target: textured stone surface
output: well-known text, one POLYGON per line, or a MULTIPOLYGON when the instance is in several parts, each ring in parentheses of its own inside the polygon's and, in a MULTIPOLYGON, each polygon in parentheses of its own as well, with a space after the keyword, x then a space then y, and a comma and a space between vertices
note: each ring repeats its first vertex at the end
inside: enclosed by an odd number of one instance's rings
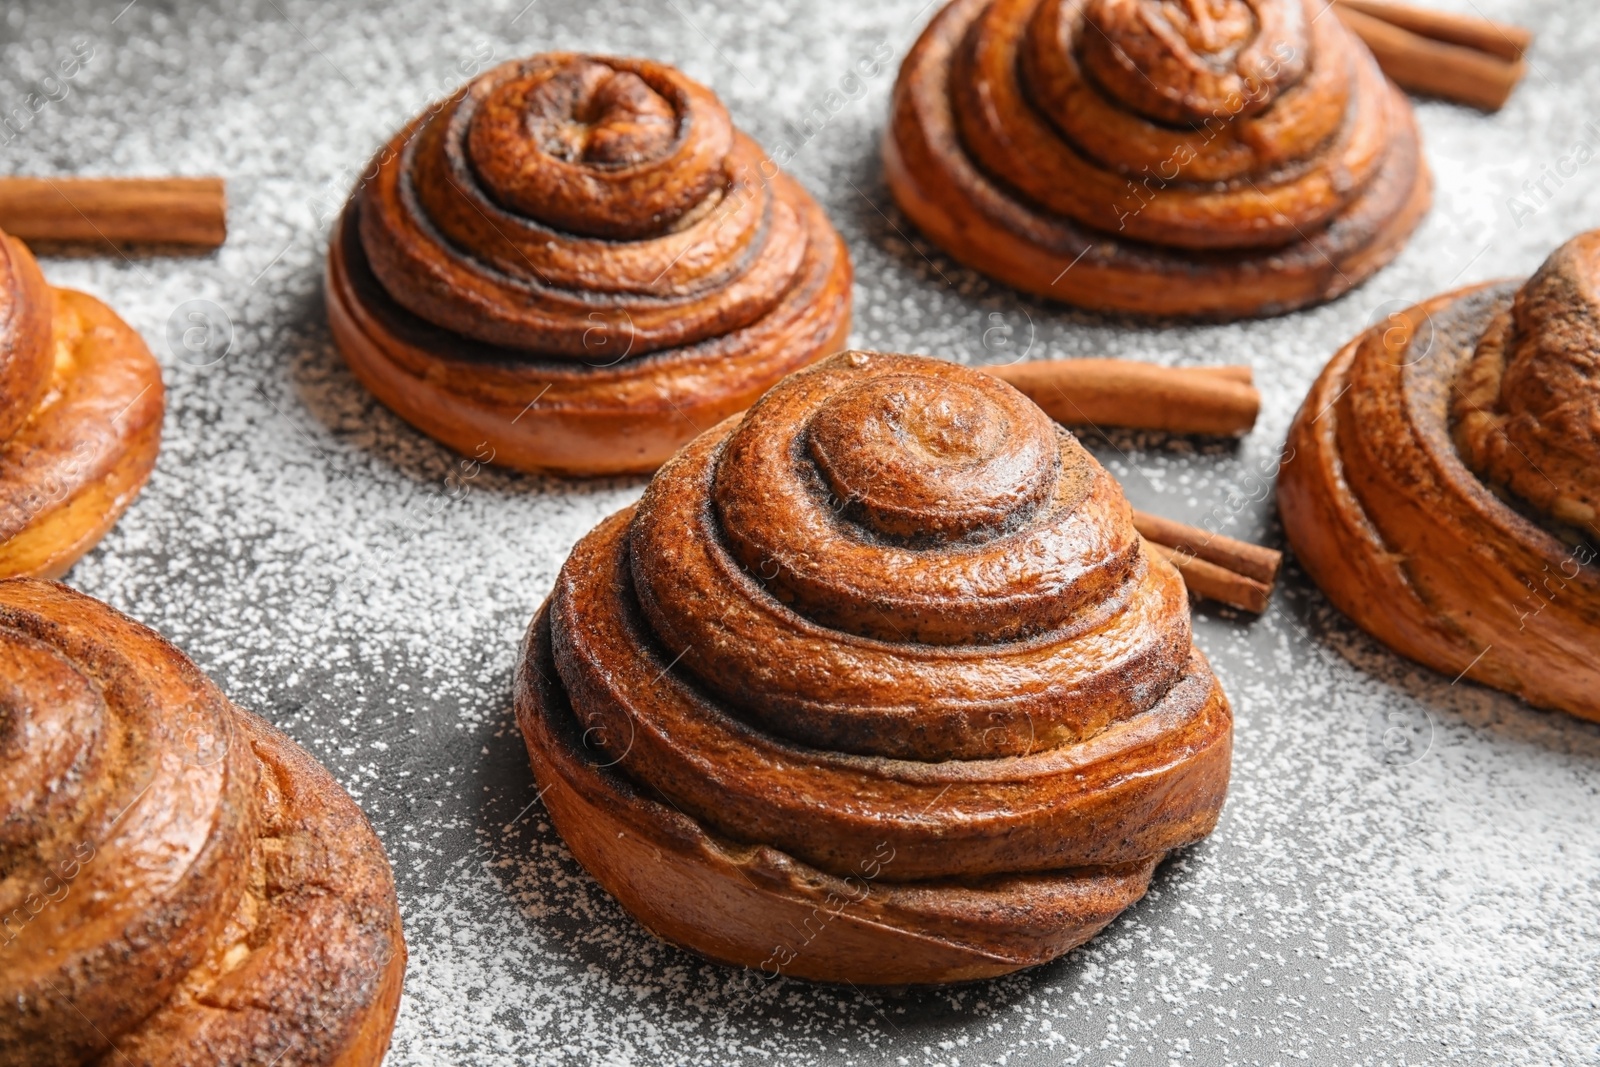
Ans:
POLYGON ((413 960, 390 1063, 1272 1063, 1595 1062, 1600 1059, 1600 889, 1600 730, 1410 666, 1352 629, 1292 567, 1272 610, 1256 621, 1202 608, 1196 628, 1239 712, 1233 793, 1214 839, 1163 867, 1152 895, 1084 950, 1033 974, 946 992, 888 995, 774 982, 708 965, 647 937, 574 865, 542 816, 507 705, 516 641, 574 539, 640 491, 641 481, 580 485, 485 471, 464 479, 460 462, 370 401, 331 351, 322 309, 321 262, 332 215, 369 154, 407 117, 487 61, 554 47, 643 54, 676 63, 721 92, 737 121, 769 145, 790 141, 794 172, 830 209, 856 256, 857 344, 979 360, 1083 354, 1254 364, 1267 401, 1260 427, 1238 446, 1119 434, 1089 442, 1140 506, 1278 543, 1269 486, 1284 431, 1310 380, 1336 345, 1377 315, 1454 284, 1531 270, 1561 239, 1600 222, 1599 162, 1590 162, 1540 206, 1523 188, 1582 139, 1599 148, 1598 24, 1579 0, 1459 0, 1540 32, 1530 76, 1506 110, 1492 118, 1434 102, 1418 107, 1439 190, 1435 209, 1402 259, 1359 291, 1325 308, 1262 323, 1164 329, 1096 318, 1015 298, 913 241, 887 200, 875 152, 894 66, 932 9, 908 2, 650 0, 644 3, 245 0, 237 4, 10 3, 0 20, 0 109, 9 112, 40 84, 54 96, 4 147, 4 167, 27 173, 221 173, 230 180, 232 239, 214 256, 45 258, 48 276, 107 298, 153 343, 171 388, 165 451, 144 498, 69 580, 172 636, 239 701, 270 718, 320 756, 369 811, 395 863, 413 960), (216 303, 232 321, 231 349, 212 366, 165 339, 173 311, 191 299, 216 303), (78 41, 93 52, 70 82, 43 81, 78 41), (894 54, 875 77, 847 77, 873 51, 894 54), (830 102, 839 106, 808 137, 793 125, 830 102))

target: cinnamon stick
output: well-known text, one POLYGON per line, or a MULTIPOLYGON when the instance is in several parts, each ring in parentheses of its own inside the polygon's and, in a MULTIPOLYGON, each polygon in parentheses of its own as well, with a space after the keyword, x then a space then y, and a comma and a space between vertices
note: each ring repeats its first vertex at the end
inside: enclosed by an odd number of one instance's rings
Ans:
POLYGON ((1210 562, 1146 539, 1145 547, 1155 555, 1168 561, 1179 571, 1189 592, 1197 597, 1213 600, 1258 614, 1266 610, 1271 594, 1270 586, 1210 562))
POLYGON ((1419 7, 1390 0, 1334 0, 1339 6, 1379 19, 1427 38, 1459 45, 1510 61, 1520 60, 1533 41, 1533 33, 1526 28, 1485 18, 1419 7))
POLYGON ((1276 550, 1215 534, 1162 517, 1134 510, 1134 525, 1153 554, 1168 561, 1180 572, 1189 591, 1196 596, 1214 600, 1258 614, 1266 609, 1281 566, 1282 554, 1276 550))
POLYGON ((1214 376, 1222 379, 1236 381, 1253 386, 1253 368, 1248 365, 1240 364, 1225 364, 1183 368, 1179 368, 1187 372, 1194 372, 1214 376))
POLYGON ((1408 91, 1442 98, 1492 112, 1501 109, 1526 71, 1525 62, 1520 58, 1508 60, 1497 54, 1427 36, 1385 18, 1376 17, 1343 1, 1334 7, 1340 20, 1368 46, 1386 75, 1408 91))
POLYGON ((1252 383, 1252 372, 1248 366, 1174 368, 1136 361, 1112 359, 1078 359, 1030 362, 978 368, 1000 377, 1031 399, 1056 421, 1071 425, 1116 426, 1179 433, 1238 435, 1252 430, 1260 407, 1260 395, 1252 383))
POLYGON ((65 242, 159 243, 207 247, 220 246, 226 238, 226 195, 222 178, 56 178, 0 177, 0 229, 26 241, 65 242))
POLYGON ((1267 547, 1213 533, 1157 515, 1135 510, 1133 514, 1134 527, 1146 539, 1234 571, 1269 587, 1275 583, 1282 561, 1282 553, 1267 547))

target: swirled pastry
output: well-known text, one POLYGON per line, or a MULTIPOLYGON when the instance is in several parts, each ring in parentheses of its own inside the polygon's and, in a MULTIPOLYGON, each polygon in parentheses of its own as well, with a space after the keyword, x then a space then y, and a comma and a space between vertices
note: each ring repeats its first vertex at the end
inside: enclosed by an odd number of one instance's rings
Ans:
POLYGON ((1301 563, 1340 610, 1387 645, 1450 676, 1465 676, 1518 695, 1532 703, 1600 721, 1600 577, 1595 547, 1600 541, 1600 231, 1591 231, 1562 246, 1530 280, 1476 286, 1435 297, 1367 331, 1340 350, 1314 385, 1290 431, 1292 458, 1280 475, 1279 498, 1284 524, 1301 563))
POLYGON ((1230 769, 1231 709, 1205 658, 1193 646, 1185 588, 1174 569, 1144 552, 1119 486, 1074 439, 1007 384, 962 366, 915 357, 849 351, 786 379, 749 411, 695 439, 657 473, 638 505, 609 518, 576 546, 529 630, 516 683, 517 714, 552 821, 587 870, 653 932, 717 960, 810 979, 888 984, 947 982, 995 975, 1047 961, 1088 939, 1142 895, 1161 857, 1210 833, 1224 799, 1230 769))
POLYGON ((329 316, 336 342, 358 378, 402 417, 455 449, 522 469, 595 474, 651 471, 689 438, 753 402, 782 376, 842 347, 849 323, 851 268, 843 243, 814 201, 736 128, 714 94, 670 67, 648 61, 552 53, 498 65, 407 126, 383 149, 350 201, 329 250, 329 316))
POLYGON ((1369 51, 1315 0, 955 0, 935 17, 905 60, 896 87, 884 154, 890 188, 904 213, 956 259, 1018 288, 1088 308, 1164 315, 1227 317, 1273 314, 1332 298, 1365 279, 1395 256, 1429 205, 1431 186, 1409 102, 1383 75, 1369 51))
POLYGON ((0 233, 0 578, 17 576, 60 577, 110 530, 145 485, 157 460, 164 407, 164 391, 159 366, 140 337, 107 306, 84 293, 49 287, 25 245, 0 233))
POLYGON ((96 601, 53 583, 17 578, 0 584, 0 997, 0 1063, 8 1067, 70 1067, 81 1064, 182 1067, 272 1063, 277 1067, 375 1067, 384 1057, 399 1000, 406 960, 392 877, 380 843, 360 811, 334 779, 297 745, 257 717, 234 706, 182 654, 151 631, 96 601))

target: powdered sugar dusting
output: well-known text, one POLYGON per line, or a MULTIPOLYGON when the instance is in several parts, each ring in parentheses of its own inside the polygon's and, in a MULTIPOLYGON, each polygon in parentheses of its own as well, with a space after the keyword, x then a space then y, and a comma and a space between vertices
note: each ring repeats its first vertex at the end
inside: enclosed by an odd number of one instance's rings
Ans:
POLYGON ((46 258, 49 277, 107 298, 153 343, 171 389, 164 453, 146 495, 69 580, 168 633, 237 699, 277 722, 327 763, 370 813, 396 865, 412 960, 390 1064, 711 1063, 962 1064, 1600 1062, 1598 995, 1600 730, 1413 667, 1349 627, 1293 567, 1273 608, 1259 621, 1202 608, 1196 628, 1238 710, 1234 787, 1216 835, 1163 867, 1148 898, 1087 947, 1038 972, 954 990, 892 994, 804 985, 716 967, 650 939, 576 866, 545 820, 508 707, 516 642, 572 543, 600 518, 637 497, 641 480, 577 484, 476 469, 406 427, 359 389, 328 343, 320 270, 332 214, 371 153, 411 113, 488 62, 551 47, 645 54, 677 64, 721 93, 738 122, 768 145, 792 148, 791 170, 825 203, 856 257, 856 344, 977 360, 1106 353, 1173 362, 1253 362, 1267 402, 1260 427, 1239 446, 1122 433, 1089 441, 1139 506, 1281 544, 1269 490, 1292 412, 1324 359, 1387 301, 1532 268, 1557 242, 1600 221, 1600 186, 1581 170, 1525 215, 1509 203, 1582 139, 1600 98, 1591 70, 1600 28, 1577 0, 1466 0, 1449 6, 1515 19, 1540 32, 1533 72, 1506 110, 1493 118, 1435 103, 1418 108, 1438 185, 1437 206, 1401 260, 1363 289, 1330 306, 1259 324, 1158 329, 1019 300, 918 243, 888 201, 876 153, 894 68, 933 9, 922 1, 620 4, 375 2, 11 4, 0 22, 0 111, 15 108, 83 41, 93 53, 10 138, 6 166, 29 173, 223 173, 230 181, 232 238, 217 254, 194 258, 46 258), (220 364, 194 367, 165 341, 172 310, 193 299, 211 300, 232 322, 232 348, 220 364))

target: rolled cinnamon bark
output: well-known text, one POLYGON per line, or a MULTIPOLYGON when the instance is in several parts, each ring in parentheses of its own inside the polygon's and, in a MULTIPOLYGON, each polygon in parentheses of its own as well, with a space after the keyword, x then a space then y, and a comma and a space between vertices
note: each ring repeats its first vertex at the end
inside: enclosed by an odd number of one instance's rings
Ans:
POLYGON ((1360 37, 1392 80, 1409 91, 1461 103, 1492 112, 1502 108, 1527 70, 1521 57, 1508 60, 1492 53, 1430 37, 1367 13, 1367 9, 1341 5, 1337 9, 1339 19, 1360 37))
POLYGON ((163 178, 0 177, 0 227, 19 239, 43 242, 72 242, 155 243, 215 247, 226 242, 226 187, 221 177, 163 178))
POLYGON ((1189 591, 1198 598, 1209 599, 1257 614, 1264 612, 1269 604, 1272 590, 1271 584, 1257 580, 1183 550, 1146 539, 1146 548, 1175 567, 1182 576, 1189 591))
POLYGON ((1161 516, 1135 510, 1133 514, 1134 525, 1146 539, 1229 570, 1270 587, 1276 580, 1281 566, 1282 554, 1275 550, 1193 527, 1161 516))
POLYGON ((1067 425, 1112 426, 1180 433, 1231 435, 1247 433, 1253 428, 1261 403, 1248 366, 1218 367, 1168 367, 1128 360, 1091 358, 1053 361, 1037 361, 977 368, 1001 378, 1035 402, 1055 420, 1067 425))
POLYGON ((1415 6, 1390 0, 1334 0, 1341 14, 1352 11, 1378 19, 1427 38, 1458 45, 1508 61, 1520 60, 1533 41, 1534 34, 1527 28, 1478 16, 1415 6))

